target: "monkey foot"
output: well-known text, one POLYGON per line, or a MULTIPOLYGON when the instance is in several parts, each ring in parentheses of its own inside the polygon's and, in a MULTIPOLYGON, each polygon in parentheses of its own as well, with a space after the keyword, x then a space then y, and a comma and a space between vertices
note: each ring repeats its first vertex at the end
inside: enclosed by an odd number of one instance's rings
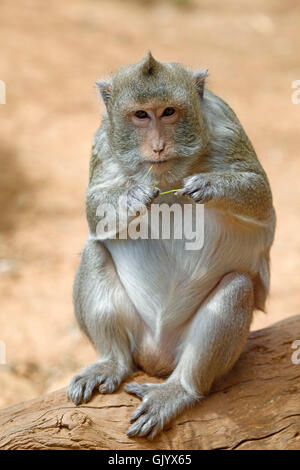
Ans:
POLYGON ((86 367, 77 375, 71 380, 67 391, 68 399, 74 402, 75 406, 83 402, 86 403, 91 399, 93 392, 96 387, 99 387, 99 392, 104 394, 114 392, 117 387, 119 386, 125 375, 124 370, 122 374, 113 361, 109 361, 105 362, 99 362, 86 367))
POLYGON ((151 440, 162 430, 166 424, 185 408, 195 403, 195 398, 188 394, 178 382, 173 382, 158 384, 149 384, 151 383, 141 384, 132 382, 124 388, 128 393, 133 394, 142 399, 142 403, 132 415, 131 420, 132 425, 126 434, 130 437, 146 437, 151 440))

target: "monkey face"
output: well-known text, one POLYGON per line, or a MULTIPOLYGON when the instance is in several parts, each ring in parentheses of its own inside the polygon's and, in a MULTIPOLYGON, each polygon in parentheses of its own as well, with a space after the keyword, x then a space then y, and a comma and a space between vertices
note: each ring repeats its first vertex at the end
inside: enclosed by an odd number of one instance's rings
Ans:
POLYGON ((139 136, 139 148, 140 160, 147 166, 151 166, 154 174, 160 175, 170 170, 176 158, 176 152, 174 146, 174 134, 176 125, 183 111, 178 106, 167 106, 162 103, 159 105, 150 102, 139 107, 138 105, 130 112, 128 117, 136 132, 139 136))
POLYGON ((109 143, 111 147, 113 156, 117 158, 125 169, 132 173, 144 172, 150 167, 155 175, 170 180, 177 180, 185 177, 203 149, 204 145, 205 126, 201 111, 201 101, 203 92, 204 80, 206 73, 194 75, 179 64, 157 62, 150 53, 141 62, 121 69, 113 76, 111 82, 97 82, 100 92, 106 105, 109 128, 109 143))

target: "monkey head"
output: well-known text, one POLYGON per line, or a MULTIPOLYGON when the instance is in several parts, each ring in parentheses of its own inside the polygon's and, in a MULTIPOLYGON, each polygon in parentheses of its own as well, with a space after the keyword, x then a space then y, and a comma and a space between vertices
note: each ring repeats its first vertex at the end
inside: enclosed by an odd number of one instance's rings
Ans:
POLYGON ((152 172, 159 181, 164 181, 168 183, 180 180, 190 173, 191 168, 204 150, 207 144, 206 139, 205 123, 201 110, 201 104, 207 70, 193 74, 177 63, 161 63, 155 60, 149 51, 146 57, 136 64, 122 68, 108 81, 101 80, 96 83, 108 111, 104 122, 107 127, 108 143, 113 158, 117 159, 127 173, 132 175, 145 174, 145 169, 152 168, 152 172))

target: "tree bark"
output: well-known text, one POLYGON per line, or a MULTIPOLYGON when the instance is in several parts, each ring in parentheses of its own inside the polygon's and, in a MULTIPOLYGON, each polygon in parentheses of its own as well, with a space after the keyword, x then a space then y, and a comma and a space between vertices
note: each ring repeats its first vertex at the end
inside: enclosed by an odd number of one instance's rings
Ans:
MULTIPOLYGON (((230 373, 215 384, 210 395, 195 407, 185 412, 172 422, 168 429, 150 442, 143 438, 127 438, 126 433, 129 426, 130 416, 139 403, 138 399, 126 393, 122 386, 119 391, 111 395, 96 395, 88 404, 77 407, 67 401, 65 388, 42 397, 0 410, 0 449, 122 449, 126 450, 149 449, 177 449, 181 450, 206 449, 300 449, 300 364, 297 359, 297 351, 292 348, 293 341, 300 340, 300 315, 280 322, 268 328, 252 332, 242 355, 230 373)), ((139 382, 159 382, 158 379, 148 377, 141 372, 137 372, 134 379, 139 382)))

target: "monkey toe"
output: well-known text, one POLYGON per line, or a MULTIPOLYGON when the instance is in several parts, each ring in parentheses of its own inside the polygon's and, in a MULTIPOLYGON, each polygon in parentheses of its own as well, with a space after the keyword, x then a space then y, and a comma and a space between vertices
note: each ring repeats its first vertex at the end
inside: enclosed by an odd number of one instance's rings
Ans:
POLYGON ((143 398, 148 391, 149 391, 149 386, 152 384, 139 384, 135 382, 131 382, 125 387, 125 391, 126 391, 131 394, 133 394, 139 397, 139 398, 143 398))
MULTIPOLYGON (((127 433, 128 437, 145 437, 148 439, 153 439, 159 431, 160 432, 163 428, 163 423, 158 412, 151 409, 143 409, 136 413, 136 421, 132 424, 127 433)), ((141 404, 141 408, 143 408, 141 404)))

